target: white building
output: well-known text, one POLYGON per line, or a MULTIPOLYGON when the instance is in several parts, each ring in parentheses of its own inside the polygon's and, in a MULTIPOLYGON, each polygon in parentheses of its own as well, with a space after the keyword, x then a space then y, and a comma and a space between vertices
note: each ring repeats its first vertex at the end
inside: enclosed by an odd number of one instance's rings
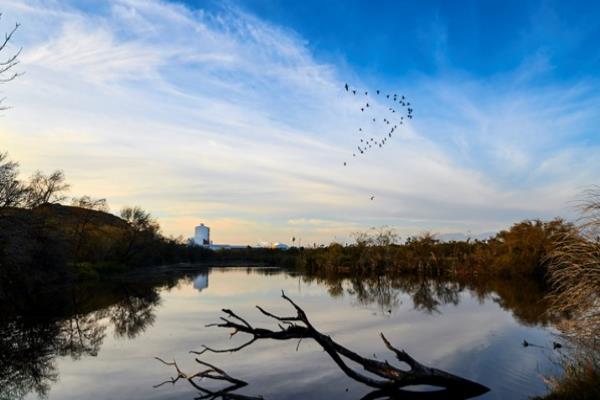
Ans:
POLYGON ((195 227, 194 243, 201 246, 208 246, 211 244, 210 239, 210 228, 202 223, 200 225, 195 227))

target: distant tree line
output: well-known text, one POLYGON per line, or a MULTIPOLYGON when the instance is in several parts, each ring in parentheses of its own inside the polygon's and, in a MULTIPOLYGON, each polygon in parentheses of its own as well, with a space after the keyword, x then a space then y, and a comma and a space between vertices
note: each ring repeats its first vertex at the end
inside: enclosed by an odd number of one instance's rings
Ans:
POLYGON ((570 232, 574 232, 574 226, 560 219, 550 221, 526 220, 518 223, 486 240, 474 240, 441 242, 429 233, 418 236, 410 236, 402 243, 392 229, 380 229, 357 233, 355 243, 348 245, 333 243, 326 247, 318 247, 304 252, 299 263, 307 272, 314 273, 320 271, 346 272, 350 271, 375 274, 394 272, 420 273, 430 275, 440 275, 489 274, 499 276, 527 276, 545 279, 548 269, 548 257, 558 241, 570 232))

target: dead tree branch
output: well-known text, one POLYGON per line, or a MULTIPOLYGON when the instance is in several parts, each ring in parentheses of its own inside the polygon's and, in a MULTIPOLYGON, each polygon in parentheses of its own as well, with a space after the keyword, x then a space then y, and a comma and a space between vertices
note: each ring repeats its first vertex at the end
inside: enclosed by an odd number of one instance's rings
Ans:
MULTIPOLYGON (((242 332, 251 336, 250 340, 239 346, 225 349, 216 349, 206 346, 200 351, 191 353, 200 355, 209 352, 217 353, 236 352, 261 339, 284 340, 310 338, 317 342, 348 377, 375 389, 379 392, 394 397, 401 393, 405 396, 417 393, 400 389, 412 385, 429 385, 442 388, 429 393, 437 398, 468 398, 478 396, 490 390, 486 387, 477 383, 419 363, 404 351, 396 348, 381 334, 382 339, 386 347, 395 354, 398 360, 408 365, 409 370, 402 370, 388 363, 363 357, 358 354, 334 341, 331 337, 320 332, 312 325, 304 311, 282 291, 282 298, 289 302, 296 312, 296 316, 278 316, 257 306, 258 310, 263 314, 278 321, 279 330, 266 329, 253 326, 244 319, 229 309, 222 309, 227 316, 220 318, 222 322, 206 325, 233 329, 230 337, 242 332), (357 371, 349 366, 344 359, 350 360, 362 366, 364 370, 376 376, 370 376, 357 371)), ((428 395, 419 393, 419 399, 428 395)))
POLYGON ((168 380, 154 386, 154 389, 169 383, 174 384, 181 379, 186 380, 195 388, 204 394, 196 399, 209 399, 211 400, 220 398, 224 400, 262 400, 262 397, 254 397, 234 393, 235 391, 248 385, 247 382, 232 377, 220 368, 201 360, 195 359, 196 362, 208 368, 202 371, 189 375, 181 370, 175 361, 171 362, 165 361, 158 357, 154 358, 166 365, 174 367, 177 373, 177 377, 172 377, 168 380), (218 390, 210 390, 200 385, 198 381, 203 379, 230 382, 230 385, 218 390))
MULTIPOLYGON (((5 59, 0 61, 0 84, 11 82, 21 74, 13 70, 14 67, 19 64, 19 57, 23 48, 20 48, 5 59)), ((7 47, 12 40, 13 36, 20 26, 21 25, 17 23, 11 31, 5 34, 4 39, 0 40, 0 57, 3 57, 6 50, 10 50, 7 47)), ((0 111, 6 110, 10 107, 3 104, 4 98, 0 98, 0 111)), ((2 13, 0 13, 0 21, 2 17, 2 13)))

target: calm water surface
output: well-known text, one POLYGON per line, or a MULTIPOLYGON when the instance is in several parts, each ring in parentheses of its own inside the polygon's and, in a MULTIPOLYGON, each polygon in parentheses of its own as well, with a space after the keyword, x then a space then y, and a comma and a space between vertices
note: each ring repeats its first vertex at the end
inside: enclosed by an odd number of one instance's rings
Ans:
MULTIPOLYGON (((304 309, 315 326, 342 344, 364 355, 394 361, 393 355, 386 351, 378 336, 381 331, 398 347, 403 348, 419 361, 481 383, 492 389, 480 399, 513 399, 526 398, 547 391, 541 376, 554 372, 551 360, 557 355, 550 346, 557 337, 549 322, 541 318, 540 296, 535 285, 511 282, 486 283, 485 287, 472 283, 401 278, 376 278, 352 281, 334 277, 318 280, 274 269, 227 268, 204 270, 196 274, 165 281, 116 283, 67 289, 48 297, 40 308, 0 323, 0 398, 100 399, 192 399, 199 394, 186 382, 152 388, 175 374, 172 369, 154 360, 154 356, 177 361, 182 369, 191 373, 201 369, 188 350, 200 350, 202 345, 224 347, 242 343, 244 337, 229 338, 228 331, 204 326, 219 319, 221 308, 230 308, 257 325, 276 326, 253 307, 258 304, 277 314, 294 314, 280 296, 282 289, 304 309), (522 347, 523 339, 540 346, 522 347), (52 319, 38 317, 54 314, 52 319)), ((263 396, 267 399, 357 399, 370 391, 367 387, 348 379, 314 341, 304 340, 296 351, 297 341, 259 341, 239 352, 230 354, 204 354, 202 358, 224 369, 231 375, 250 383, 240 393, 263 396)))

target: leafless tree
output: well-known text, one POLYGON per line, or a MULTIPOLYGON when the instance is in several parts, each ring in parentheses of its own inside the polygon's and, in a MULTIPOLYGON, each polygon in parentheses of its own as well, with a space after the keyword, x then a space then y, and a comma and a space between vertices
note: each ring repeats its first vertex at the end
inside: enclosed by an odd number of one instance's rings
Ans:
POLYGON ((151 214, 145 211, 139 206, 135 206, 133 207, 126 207, 122 209, 120 214, 121 218, 128 222, 132 229, 138 232, 148 232, 157 233, 159 228, 158 224, 151 214))
POLYGON ((44 175, 41 171, 37 170, 30 179, 27 191, 27 196, 26 205, 31 208, 33 208, 48 203, 59 203, 65 201, 67 197, 63 193, 70 188, 70 184, 65 183, 65 175, 61 170, 57 170, 49 175, 44 175))
POLYGON ((95 199, 87 195, 85 195, 78 198, 73 198, 71 204, 73 206, 91 210, 106 212, 110 211, 108 206, 107 200, 103 198, 99 199, 95 199))
POLYGON ((18 171, 19 164, 8 159, 8 153, 0 153, 0 209, 19 206, 23 203, 27 191, 26 186, 18 179, 19 169, 18 171))
MULTIPOLYGON (((5 56, 5 53, 10 49, 8 47, 15 33, 21 25, 17 23, 12 30, 6 33, 4 38, 0 43, 0 84, 10 82, 20 75, 19 73, 14 71, 14 68, 19 62, 18 58, 22 50, 22 48, 5 56)), ((8 106, 4 105, 4 98, 0 98, 0 110, 5 110, 9 108, 8 106)), ((0 20, 3 14, 0 13, 0 20)))

